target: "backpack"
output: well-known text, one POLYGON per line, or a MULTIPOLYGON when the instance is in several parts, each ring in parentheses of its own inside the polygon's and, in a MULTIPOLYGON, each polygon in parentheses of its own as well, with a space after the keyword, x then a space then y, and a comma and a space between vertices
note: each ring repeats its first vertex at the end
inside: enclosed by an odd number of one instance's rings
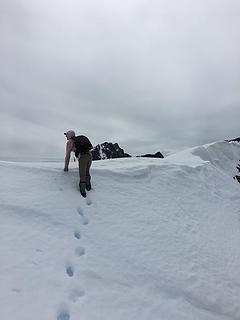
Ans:
POLYGON ((74 140, 75 152, 75 156, 77 157, 80 155, 78 154, 83 154, 89 152, 93 147, 90 141, 86 136, 81 135, 79 136, 72 137, 73 142, 74 140))

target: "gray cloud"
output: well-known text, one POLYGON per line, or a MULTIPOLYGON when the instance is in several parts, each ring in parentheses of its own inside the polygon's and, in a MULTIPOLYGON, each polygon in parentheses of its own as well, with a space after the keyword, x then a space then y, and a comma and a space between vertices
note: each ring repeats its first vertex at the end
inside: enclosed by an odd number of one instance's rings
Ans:
POLYGON ((240 93, 240 80, 239 63, 240 49, 239 20, 240 6, 237 0, 205 1, 196 4, 189 0, 180 1, 132 1, 115 4, 111 1, 82 1, 71 0, 67 2, 54 0, 35 3, 29 0, 5 1, 0 3, 0 119, 3 133, 0 138, 2 156, 33 155, 37 157, 62 156, 65 141, 62 133, 70 127, 81 133, 88 134, 95 144, 107 141, 119 142, 128 153, 151 152, 180 148, 232 137, 239 136, 237 120, 239 111, 240 93))

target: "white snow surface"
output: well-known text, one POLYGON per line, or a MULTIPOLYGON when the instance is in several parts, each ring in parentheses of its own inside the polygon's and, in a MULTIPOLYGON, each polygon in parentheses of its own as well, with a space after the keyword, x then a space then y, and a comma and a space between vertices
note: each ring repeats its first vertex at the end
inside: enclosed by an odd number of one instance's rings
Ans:
POLYGON ((240 143, 216 142, 209 145, 196 147, 170 156, 164 159, 130 158, 97 161, 92 164, 92 180, 93 188, 88 194, 87 199, 82 198, 78 190, 79 181, 77 164, 72 161, 69 172, 63 172, 63 163, 58 162, 28 163, 0 161, 0 191, 1 197, 0 252, 1 256, 0 273, 0 320, 192 320, 240 320, 240 185, 232 178, 237 172, 236 166, 240 157, 240 143))

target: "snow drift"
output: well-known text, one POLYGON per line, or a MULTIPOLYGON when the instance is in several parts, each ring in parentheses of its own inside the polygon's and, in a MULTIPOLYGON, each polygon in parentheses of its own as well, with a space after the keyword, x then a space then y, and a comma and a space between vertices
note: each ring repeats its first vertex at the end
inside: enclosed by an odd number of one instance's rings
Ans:
POLYGON ((93 189, 84 200, 78 192, 78 170, 74 162, 68 173, 62 171, 63 163, 23 163, 0 161, 1 182, 0 187, 1 200, 0 251, 1 255, 0 278, 0 319, 37 320, 101 320, 135 320, 199 320, 240 319, 240 245, 240 185, 231 178, 236 174, 236 166, 240 156, 240 147, 239 143, 218 142, 190 149, 163 159, 131 158, 94 162, 92 170, 93 189))

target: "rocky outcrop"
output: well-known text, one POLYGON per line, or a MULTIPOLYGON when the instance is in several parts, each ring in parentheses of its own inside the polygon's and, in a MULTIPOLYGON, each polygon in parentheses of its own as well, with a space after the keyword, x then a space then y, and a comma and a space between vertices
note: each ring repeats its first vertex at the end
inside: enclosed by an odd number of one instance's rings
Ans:
POLYGON ((230 140, 226 140, 224 141, 231 142, 240 142, 240 137, 230 140))
MULTIPOLYGON (((237 175, 232 178, 235 179, 240 183, 240 175, 237 175)), ((236 167, 239 172, 240 172, 240 165, 239 163, 236 167)), ((240 163, 240 160, 239 161, 240 163)))
POLYGON ((99 144, 93 148, 91 152, 92 152, 93 160, 110 159, 115 158, 119 158, 130 157, 132 156, 126 153, 125 153, 123 149, 119 147, 118 143, 113 143, 105 142, 101 144, 99 144))
MULTIPOLYGON (((92 152, 93 160, 111 159, 116 158, 123 158, 130 157, 132 156, 124 152, 124 150, 116 143, 105 142, 101 144, 99 144, 93 148, 91 152, 92 152)), ((143 157, 160 158, 164 158, 164 157, 161 152, 157 152, 154 154, 146 154, 136 157, 143 157)))
MULTIPOLYGON (((239 172, 240 172, 240 165, 239 163, 236 167, 239 172)), ((240 161, 239 160, 239 162, 240 162, 240 161)))
POLYGON ((139 156, 137 157, 144 157, 159 158, 164 158, 164 157, 161 152, 157 152, 154 154, 147 154, 139 156))
MULTIPOLYGON (((240 137, 237 138, 229 140, 225 140, 228 142, 239 142, 240 144, 240 137)), ((236 180, 240 183, 240 175, 237 175, 232 178, 236 180)), ((239 172, 240 172, 240 165, 239 163, 236 167, 239 172)))

